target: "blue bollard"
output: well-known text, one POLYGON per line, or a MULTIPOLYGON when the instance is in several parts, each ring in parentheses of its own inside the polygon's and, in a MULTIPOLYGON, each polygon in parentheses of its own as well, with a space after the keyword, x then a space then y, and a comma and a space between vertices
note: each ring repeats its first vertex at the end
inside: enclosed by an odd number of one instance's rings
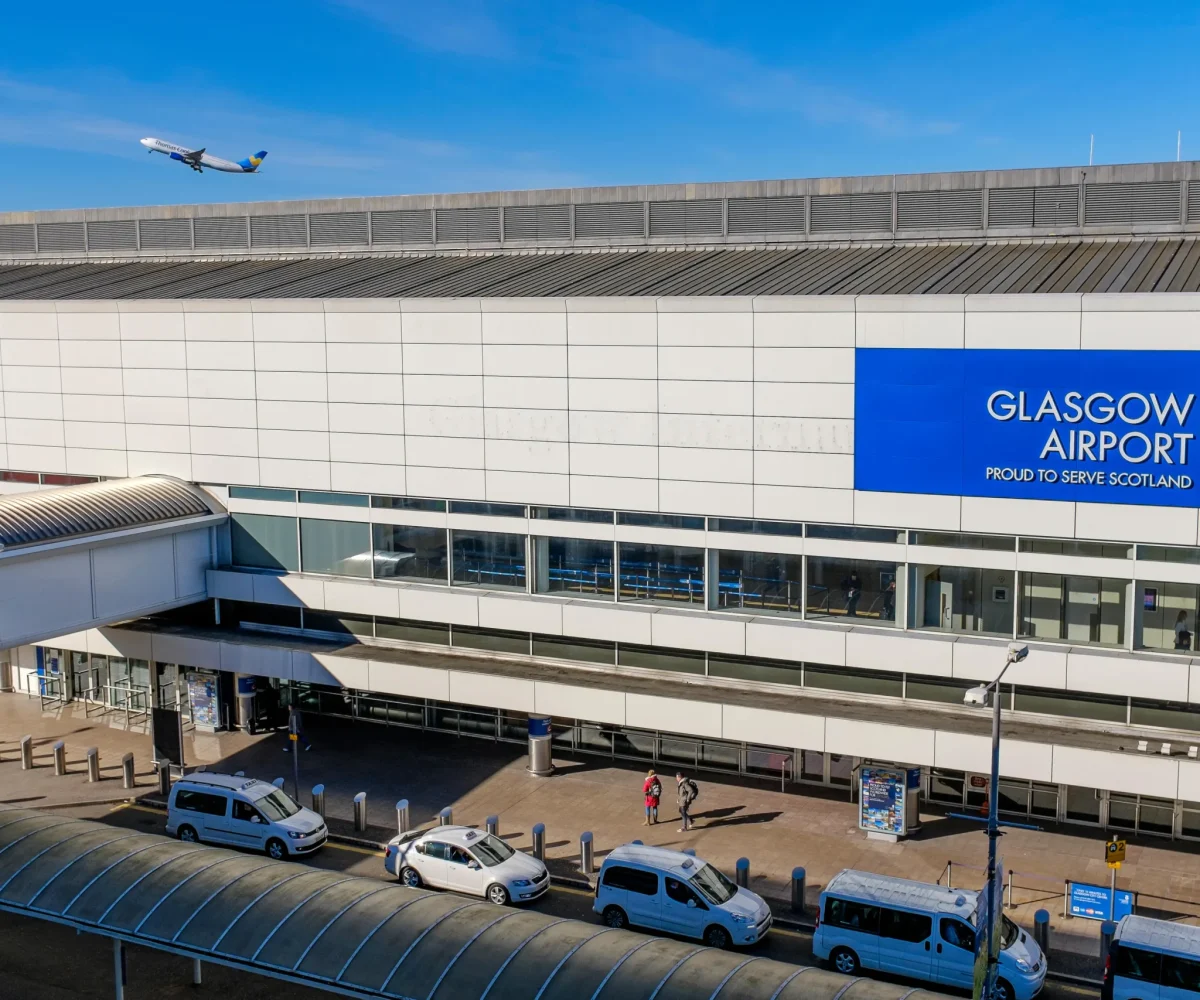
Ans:
POLYGON ((793 868, 791 882, 791 908, 793 912, 802 913, 804 909, 804 905, 806 886, 806 869, 800 866, 793 868))
POLYGON ((1035 912, 1034 919, 1035 923, 1034 930, 1034 938, 1045 956, 1048 952, 1048 940, 1050 915, 1046 909, 1040 909, 1035 912))
POLYGON ((736 865, 735 876, 736 884, 741 887, 748 887, 749 870, 750 864, 748 858, 742 857, 737 860, 736 865))

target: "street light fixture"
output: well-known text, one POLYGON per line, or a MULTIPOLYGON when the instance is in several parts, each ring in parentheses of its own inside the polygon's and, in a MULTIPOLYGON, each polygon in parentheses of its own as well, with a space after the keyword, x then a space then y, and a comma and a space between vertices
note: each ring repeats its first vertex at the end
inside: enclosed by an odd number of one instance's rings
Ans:
POLYGON ((998 797, 1001 707, 1000 682, 1010 666, 1028 657, 1029 647, 1018 643, 1009 643, 1004 667, 991 683, 968 689, 964 694, 964 704, 974 707, 986 707, 990 704, 993 710, 992 725, 991 770, 989 789, 987 830, 988 836, 987 905, 983 923, 984 945, 987 949, 987 962, 982 994, 983 1000, 994 1000, 998 957, 994 952, 995 934, 992 925, 997 902, 991 895, 999 891, 996 874, 998 829, 998 797))

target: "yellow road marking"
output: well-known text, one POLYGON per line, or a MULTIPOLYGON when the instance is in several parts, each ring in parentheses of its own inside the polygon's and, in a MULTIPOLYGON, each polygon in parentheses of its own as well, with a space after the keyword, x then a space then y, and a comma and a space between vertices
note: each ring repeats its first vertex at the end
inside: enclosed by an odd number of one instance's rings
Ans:
POLYGON ((368 856, 385 857, 384 853, 379 851, 354 845, 337 843, 330 841, 326 841, 325 847, 331 849, 363 854, 368 856))
POLYGON ((550 890, 553 891, 572 893, 578 895, 592 896, 593 892, 589 890, 585 890, 578 888, 552 883, 550 890))

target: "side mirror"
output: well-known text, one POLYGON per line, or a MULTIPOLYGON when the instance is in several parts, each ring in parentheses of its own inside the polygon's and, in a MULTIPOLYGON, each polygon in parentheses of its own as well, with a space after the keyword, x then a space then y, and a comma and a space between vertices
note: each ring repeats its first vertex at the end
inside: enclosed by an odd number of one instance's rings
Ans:
POLYGON ((695 899, 689 898, 687 902, 687 906, 692 909, 696 908, 697 904, 695 899))
POLYGON ((468 862, 468 868, 471 870, 480 870, 481 866, 477 861, 471 860, 473 861, 468 862))

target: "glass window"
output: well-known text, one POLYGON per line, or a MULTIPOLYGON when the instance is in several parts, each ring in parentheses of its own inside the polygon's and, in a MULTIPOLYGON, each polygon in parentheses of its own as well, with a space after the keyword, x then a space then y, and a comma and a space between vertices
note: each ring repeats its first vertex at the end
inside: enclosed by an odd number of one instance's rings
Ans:
POLYGON ((802 664, 783 661, 762 660, 743 657, 709 655, 709 675, 750 681, 799 685, 803 683, 802 664))
POLYGON ((369 507, 369 499, 366 495, 336 492, 299 490, 299 502, 309 504, 315 504, 358 507, 369 507))
POLYGON ((1160 980, 1162 957, 1160 953, 1129 947, 1122 944, 1113 949, 1114 975, 1157 984, 1160 980))
POLYGON ((903 692, 903 676, 899 673, 893 674, 881 671, 871 671, 813 665, 808 663, 804 669, 804 686, 830 690, 872 694, 900 698, 903 692))
POLYGON ((909 544, 919 545, 1001 551, 1015 551, 1016 537, 927 531, 909 531, 909 544))
POLYGON ((808 618, 842 620, 857 618, 873 623, 894 626, 896 620, 897 564, 829 557, 809 557, 808 562, 808 575, 805 613, 808 618))
POLYGON ((940 769, 931 769, 929 775, 929 798, 934 801, 950 804, 961 807, 964 800, 965 776, 963 772, 940 769))
POLYGON ((905 697, 909 699, 940 702, 962 705, 965 691, 978 685, 968 681, 958 681, 945 678, 908 675, 906 680, 905 697))
POLYGON ((238 627, 245 624, 256 624, 299 629, 301 625, 301 609, 297 607, 234 601, 222 599, 220 604, 222 626, 238 627))
POLYGON ((1130 711, 1130 724, 1200 732, 1200 705, 1133 699, 1130 711))
POLYGON ((537 537, 533 541, 537 555, 537 571, 536 590, 540 593, 570 593, 585 596, 612 598, 614 587, 613 563, 614 547, 612 541, 537 537))
POLYGON ((229 495, 230 499, 244 499, 281 502, 294 502, 296 498, 296 491, 284 489, 249 487, 229 486, 229 495))
POLYGON ((658 877, 655 873, 618 865, 611 865, 604 870, 603 883, 608 886, 646 895, 655 895, 658 891, 658 877))
POLYGON ((706 905, 689 886, 686 882, 666 876, 665 883, 665 893, 672 900, 685 906, 690 904, 701 909, 707 909, 706 905))
POLYGON ((296 526, 296 518, 233 512, 230 516, 231 548, 232 561, 235 566, 272 570, 278 572, 299 572, 300 562, 296 526))
POLYGON ((304 518, 300 518, 300 528, 302 565, 304 572, 369 578, 371 574, 372 556, 370 545, 370 527, 367 523, 304 518))
POLYGON ((1065 817, 1071 821, 1092 824, 1098 824, 1100 815, 1100 802, 1099 793, 1095 789, 1076 786, 1066 786, 1065 817))
POLYGON ((720 905, 732 899, 737 893, 737 887, 720 871, 710 864, 705 863, 698 868, 692 879, 692 885, 712 903, 720 905))
POLYGON ((1016 686, 1014 690, 1013 710, 1024 711, 1121 723, 1126 723, 1127 701, 1124 697, 1096 695, 1073 692, 1059 692, 1046 689, 1016 686))
POLYGON ((615 643, 534 634, 533 639, 533 655, 554 658, 611 664, 615 664, 616 656, 615 643))
POLYGON ((620 562, 620 599, 667 603, 678 602, 704 604, 704 549, 678 546, 621 542, 618 547, 620 562))
POLYGON ((930 936, 932 929, 932 920, 930 916, 885 908, 881 911, 880 924, 880 933, 881 937, 916 943, 926 941, 930 936))
POLYGON ((371 506, 376 508, 391 509, 400 509, 433 512, 445 512, 447 503, 443 500, 386 496, 377 496, 371 496, 371 506))
POLYGON ((1124 643, 1127 581, 1115 579, 1030 573, 1021 575, 1020 635, 1045 639, 1118 646, 1124 643))
POLYGON ((461 626, 455 625, 451 631, 451 641, 453 646, 485 650, 528 655, 530 650, 530 633, 461 626))
POLYGON ((699 674, 703 674, 705 670, 705 653, 620 643, 618 647, 617 660, 618 665, 623 666, 699 674))
POLYGON ((335 614, 305 609, 304 614, 304 626, 306 630, 326 632, 341 635, 373 636, 373 619, 369 616, 346 614, 335 614))
POLYGON ((804 533, 809 537, 830 539, 893 543, 903 543, 905 539, 905 531, 898 529, 834 525, 806 524, 804 533))
POLYGON ((1188 564, 1200 564, 1200 548, 1138 545, 1137 550, 1137 558, 1141 560, 1188 564))
POLYGON ((736 533, 746 533, 797 537, 803 535, 803 524, 799 523, 725 518, 708 518, 708 527, 710 531, 736 533))
POLYGON ((1059 787, 1054 784, 1040 783, 1034 782, 1032 787, 1030 811, 1031 815, 1056 819, 1058 814, 1059 787))
POLYGON ((552 507, 530 507, 530 513, 533 518, 538 519, 612 524, 614 520, 614 515, 613 511, 552 507))
POLYGON ((740 610, 746 608, 771 613, 800 614, 803 590, 802 575, 802 557, 797 555, 728 551, 723 550, 716 554, 717 568, 717 580, 713 595, 714 607, 720 610, 740 610))
POLYGON ((471 844, 471 852, 484 867, 494 867, 513 857, 516 852, 505 842, 492 834, 486 834, 480 839, 471 844))
POLYGON ((1195 585, 1153 581, 1140 584, 1142 627, 1142 645, 1147 648, 1188 652, 1197 650, 1196 635, 1197 616, 1200 611, 1200 589, 1195 585))
POLYGON ((457 585, 525 591, 526 587, 526 535, 515 534, 453 530, 452 535, 452 582, 457 585))
POLYGON ((1165 954, 1162 956, 1161 983, 1165 987, 1193 992, 1200 992, 1200 961, 1179 956, 1165 954))
POLYGON ((1123 559, 1133 557, 1133 546, 1123 543, 1109 543, 1022 537, 1018 548, 1023 552, 1078 556, 1094 558, 1108 558, 1123 559))
POLYGON ((974 952, 975 944, 975 931, 960 919, 942 917, 940 927, 940 933, 943 940, 954 946, 970 952, 974 952))
POLYGON ((259 812, 250 804, 242 800, 234 799, 232 807, 232 819, 248 822, 265 822, 259 812))
POLYGON ((448 580, 447 553, 447 534, 445 528, 419 527, 402 525, 372 524, 375 579, 404 579, 427 580, 445 584, 448 580))
POLYGON ((80 485, 98 482, 100 480, 95 476, 85 476, 65 474, 42 473, 40 479, 42 485, 63 486, 80 485))
POLYGON ((617 523, 623 525, 704 530, 706 520, 702 517, 641 512, 617 512, 617 523))
POLYGON ((39 475, 35 472, 5 471, 0 472, 0 481, 33 484, 39 484, 39 475))
POLYGON ((375 618, 376 638, 449 645, 449 625, 443 624, 377 617, 375 618))
POLYGON ((826 925, 840 927, 876 935, 879 930, 879 906, 846 900, 831 896, 826 897, 824 920, 826 925))
POLYGON ((522 505, 480 502, 456 501, 451 501, 449 507, 451 513, 507 517, 526 517, 526 508, 522 505))
POLYGON ((1174 805, 1172 800, 1139 796, 1139 832, 1171 835, 1173 831, 1174 805))
POLYGON ((914 609, 912 621, 916 627, 938 629, 952 632, 1012 636, 1015 603, 1013 597, 1013 574, 1009 571, 973 568, 922 565, 911 568, 915 585, 910 606, 914 609))

